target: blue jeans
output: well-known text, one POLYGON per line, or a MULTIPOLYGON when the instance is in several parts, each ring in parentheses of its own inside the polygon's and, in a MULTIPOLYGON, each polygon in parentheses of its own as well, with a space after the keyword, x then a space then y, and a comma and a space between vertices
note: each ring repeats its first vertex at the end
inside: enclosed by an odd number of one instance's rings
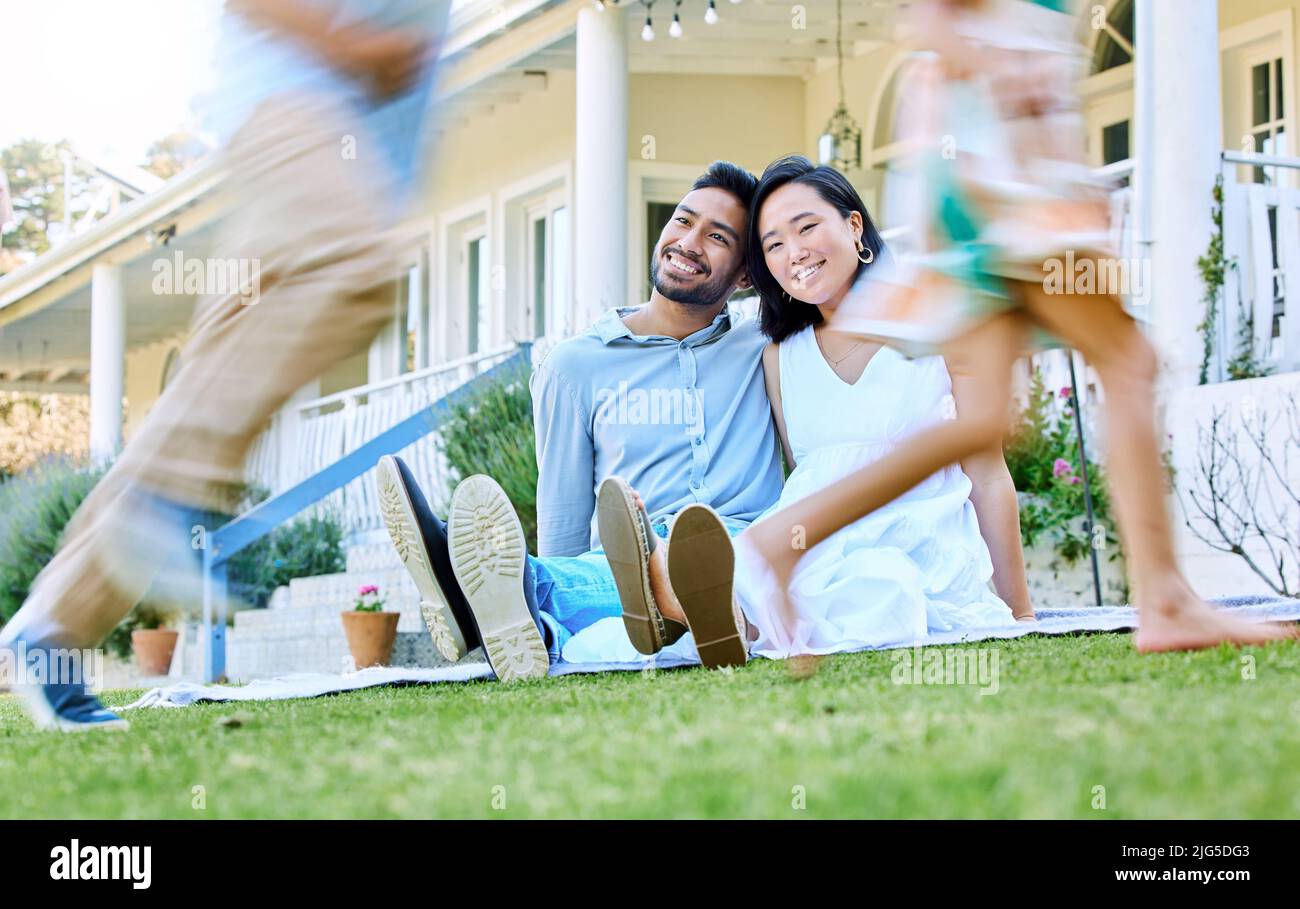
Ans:
MULTIPOLYGON (((531 612, 543 635, 552 665, 558 661, 565 643, 576 633, 604 618, 622 616, 622 608, 616 584, 603 550, 595 549, 574 557, 527 557, 524 581, 525 595, 531 612)), ((748 525, 724 517, 724 522, 733 538, 748 525)), ((668 525, 662 521, 651 525, 657 536, 666 540, 668 525)))

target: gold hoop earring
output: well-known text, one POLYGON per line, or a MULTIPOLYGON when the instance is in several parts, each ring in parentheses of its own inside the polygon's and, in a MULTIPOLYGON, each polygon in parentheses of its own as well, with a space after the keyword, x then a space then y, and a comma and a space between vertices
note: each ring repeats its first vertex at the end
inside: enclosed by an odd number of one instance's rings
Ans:
POLYGON ((874 263, 874 251, 864 246, 859 239, 857 244, 858 260, 863 264, 868 265, 874 263), (868 258, 864 259, 862 257, 863 252, 868 253, 868 258))

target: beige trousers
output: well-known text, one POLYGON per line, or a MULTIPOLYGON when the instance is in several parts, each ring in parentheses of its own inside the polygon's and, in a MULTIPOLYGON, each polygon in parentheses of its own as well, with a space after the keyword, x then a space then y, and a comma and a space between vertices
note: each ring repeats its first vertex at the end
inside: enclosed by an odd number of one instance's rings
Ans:
MULTIPOLYGON (((232 207, 224 222, 215 257, 251 259, 260 271, 260 296, 249 300, 236 293, 200 299, 177 374, 114 465, 73 517, 60 550, 39 576, 21 610, 0 633, 2 643, 21 633, 28 642, 45 641, 68 647, 91 647, 103 639, 144 595, 162 564, 153 547, 124 543, 143 492, 155 493, 189 506, 221 509, 242 479, 246 451, 272 414, 299 388, 338 361, 366 347, 392 315, 398 260, 385 235, 391 191, 386 169, 365 152, 376 147, 345 109, 322 97, 281 97, 263 103, 232 139, 225 153, 232 207), (345 157, 346 146, 359 150, 345 157)), ((176 547, 168 539, 155 549, 160 554, 176 547)), ((190 527, 170 530, 189 542, 190 527)))

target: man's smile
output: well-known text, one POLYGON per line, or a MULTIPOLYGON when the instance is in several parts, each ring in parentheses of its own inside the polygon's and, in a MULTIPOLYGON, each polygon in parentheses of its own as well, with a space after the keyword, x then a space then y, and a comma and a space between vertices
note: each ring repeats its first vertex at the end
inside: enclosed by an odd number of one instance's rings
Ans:
POLYGON ((666 251, 663 258, 673 272, 683 277, 694 277, 707 273, 703 267, 680 255, 676 255, 670 251, 666 251))

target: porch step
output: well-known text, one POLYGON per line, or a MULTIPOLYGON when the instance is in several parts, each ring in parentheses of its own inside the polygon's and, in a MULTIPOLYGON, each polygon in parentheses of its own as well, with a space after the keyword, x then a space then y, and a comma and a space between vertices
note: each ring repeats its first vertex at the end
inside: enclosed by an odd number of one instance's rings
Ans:
POLYGON ((348 547, 346 555, 347 571, 356 573, 377 571, 384 572, 402 568, 402 564, 395 548, 386 535, 379 541, 355 544, 348 547))
MULTIPOLYGON (((288 632, 299 631, 307 635, 313 629, 342 624, 340 615, 350 607, 350 603, 342 606, 327 602, 307 606, 278 609, 245 610, 236 614, 234 629, 241 631, 288 632)), ((398 632, 426 632, 424 623, 418 608, 418 601, 399 605, 389 603, 385 610, 399 612, 398 632)))
MULTIPOLYGON (((378 585, 387 610, 399 613, 398 634, 390 663, 395 666, 435 667, 448 664, 434 648, 419 609, 419 594, 404 567, 344 572, 291 580, 285 594, 273 599, 273 608, 239 611, 227 639, 227 675, 231 680, 246 681, 298 672, 338 673, 351 670, 350 655, 340 615, 353 607, 359 587, 371 584, 378 585)), ((482 659, 481 654, 466 659, 482 659)))
MULTIPOLYGON (((400 566, 383 570, 353 571, 293 579, 290 583, 287 608, 293 609, 324 605, 337 606, 340 610, 354 606, 359 588, 368 585, 377 585, 388 610, 396 609, 406 604, 418 605, 418 592, 406 569, 400 566)), ((283 608, 268 611, 283 611, 283 608)))
MULTIPOLYGON (((353 669, 341 615, 351 604, 351 599, 345 604, 327 602, 279 609, 251 610, 238 613, 227 637, 227 676, 235 681, 269 678, 297 672, 341 673, 353 669)), ((435 667, 449 664, 436 651, 419 612, 417 600, 411 599, 399 604, 389 601, 388 608, 399 613, 398 632, 390 664, 396 666, 435 667)), ((482 661, 481 650, 465 658, 482 661)))
MULTIPOLYGON (((353 671, 354 667, 339 616, 334 613, 332 621, 286 629, 232 629, 227 639, 227 676, 232 681, 245 682, 261 678, 271 678, 292 673, 321 673, 336 674, 353 671)), ((437 653, 426 630, 415 632, 398 632, 389 665, 407 667, 434 667, 448 665, 437 653)), ((483 662, 482 650, 476 650, 464 659, 473 662, 483 662)))

